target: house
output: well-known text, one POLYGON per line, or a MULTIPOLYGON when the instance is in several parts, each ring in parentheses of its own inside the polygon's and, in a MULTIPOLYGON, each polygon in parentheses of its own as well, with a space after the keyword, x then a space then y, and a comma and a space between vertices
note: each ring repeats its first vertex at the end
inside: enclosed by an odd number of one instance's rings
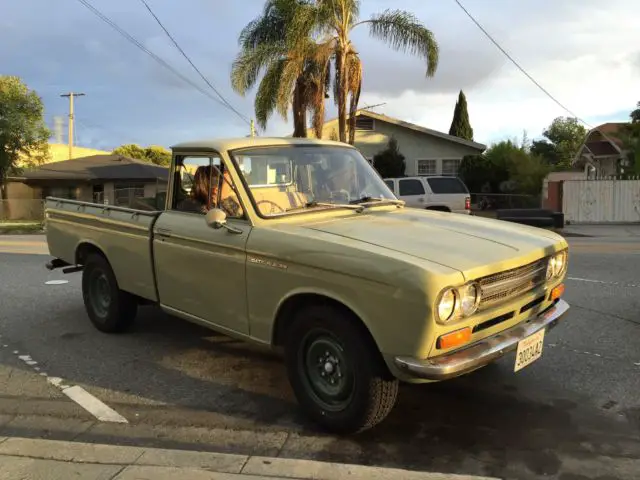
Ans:
POLYGON ((18 177, 9 177, 7 181, 7 204, 4 212, 0 211, 0 218, 15 220, 20 219, 37 219, 42 217, 43 200, 48 196, 52 196, 77 200, 143 208, 158 208, 159 199, 166 190, 169 172, 167 168, 117 155, 97 155, 45 164, 37 168, 26 170, 18 177))
MULTIPOLYGON (((48 148, 48 155, 43 162, 48 163, 69 160, 69 149, 67 144, 57 143, 49 143, 48 148)), ((74 146, 73 149, 73 159, 96 155, 109 155, 110 152, 86 147, 74 146)), ((18 162, 18 167, 23 167, 27 165, 24 158, 23 160, 18 162)))
MULTIPOLYGON (((466 140, 388 116, 365 110, 359 110, 356 115, 356 128, 354 145, 371 163, 375 154, 385 149, 391 136, 396 138, 400 152, 405 156, 406 169, 405 174, 409 176, 420 175, 456 175, 462 158, 468 155, 479 155, 486 149, 486 145, 466 140)), ((338 128, 338 119, 332 119, 324 123, 322 135, 324 139, 337 138, 338 128)), ((313 129, 308 129, 308 137, 315 137, 313 129)))
POLYGON ((629 123, 605 123, 589 131, 585 140, 576 155, 573 161, 573 165, 583 169, 589 178, 616 175, 621 173, 620 168, 625 166, 627 159, 623 142, 620 138, 621 129, 629 123))

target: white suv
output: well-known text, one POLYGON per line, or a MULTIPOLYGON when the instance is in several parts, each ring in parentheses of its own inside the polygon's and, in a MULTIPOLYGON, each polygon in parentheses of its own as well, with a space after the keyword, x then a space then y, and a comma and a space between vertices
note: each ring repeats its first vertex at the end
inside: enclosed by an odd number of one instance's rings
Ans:
POLYGON ((450 176, 418 176, 416 177, 388 178, 383 180, 397 197, 406 202, 407 207, 420 208, 466 214, 470 214, 470 194, 465 184, 458 177, 450 176))

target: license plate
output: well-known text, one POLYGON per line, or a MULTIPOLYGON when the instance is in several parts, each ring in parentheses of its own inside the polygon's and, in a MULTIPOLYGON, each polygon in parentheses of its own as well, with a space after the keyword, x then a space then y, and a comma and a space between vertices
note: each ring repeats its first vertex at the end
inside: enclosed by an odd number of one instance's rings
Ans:
POLYGON ((514 372, 516 372, 532 363, 541 357, 543 348, 545 330, 544 328, 534 334, 520 341, 517 348, 514 372))

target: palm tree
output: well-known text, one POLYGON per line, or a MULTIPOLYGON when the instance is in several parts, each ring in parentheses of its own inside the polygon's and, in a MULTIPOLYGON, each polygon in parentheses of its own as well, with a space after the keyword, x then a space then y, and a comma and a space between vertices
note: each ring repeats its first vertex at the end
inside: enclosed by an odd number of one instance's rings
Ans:
POLYGON ((357 51, 350 39, 351 32, 362 25, 369 25, 370 36, 383 40, 395 50, 410 53, 423 58, 427 65, 426 75, 431 78, 437 69, 439 54, 439 48, 432 32, 425 27, 413 14, 400 10, 387 10, 366 20, 359 21, 360 0, 318 0, 302 2, 293 12, 293 16, 287 26, 286 42, 289 48, 294 48, 305 43, 312 36, 320 39, 322 53, 318 58, 323 61, 328 51, 335 64, 334 91, 334 99, 338 108, 339 141, 345 142, 347 129, 347 100, 349 96, 349 143, 353 143, 355 132, 355 117, 362 85, 362 66, 357 51))
POLYGON ((298 137, 307 137, 307 112, 312 112, 314 129, 320 132, 324 121, 324 105, 327 88, 330 83, 329 69, 330 65, 330 53, 321 45, 315 44, 310 31, 292 41, 290 37, 291 25, 300 9, 310 5, 309 0, 267 0, 262 15, 251 22, 242 30, 239 40, 241 50, 232 65, 231 80, 233 88, 242 95, 255 86, 261 73, 264 72, 257 91, 254 106, 257 124, 264 129, 270 116, 276 111, 286 120, 290 105, 293 111, 294 129, 293 136, 298 137))

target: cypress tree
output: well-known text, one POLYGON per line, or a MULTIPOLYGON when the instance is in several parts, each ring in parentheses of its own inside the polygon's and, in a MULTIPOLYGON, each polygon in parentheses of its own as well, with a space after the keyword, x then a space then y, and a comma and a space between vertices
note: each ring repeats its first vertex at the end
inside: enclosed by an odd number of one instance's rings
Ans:
POLYGON ((455 107, 453 118, 449 132, 448 134, 468 140, 473 140, 473 130, 470 124, 466 98, 462 90, 461 90, 457 101, 455 107))

